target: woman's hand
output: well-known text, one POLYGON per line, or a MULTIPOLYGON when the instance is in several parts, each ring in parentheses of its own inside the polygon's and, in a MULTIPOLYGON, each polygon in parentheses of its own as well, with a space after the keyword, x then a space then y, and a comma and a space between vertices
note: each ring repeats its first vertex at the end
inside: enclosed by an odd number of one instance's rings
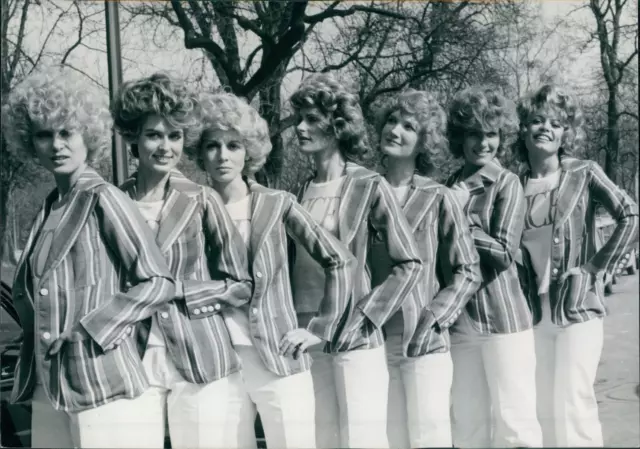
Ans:
POLYGON ((322 343, 322 339, 308 331, 306 328, 298 328, 290 331, 285 334, 280 343, 279 350, 279 355, 287 357, 292 356, 296 360, 310 347, 322 343))
POLYGON ((90 339, 91 337, 80 323, 76 323, 78 324, 71 329, 62 333, 51 345, 46 355, 50 358, 54 357, 62 350, 66 343, 71 342, 76 342, 90 339))
POLYGON ((587 263, 581 266, 572 268, 562 274, 561 279, 560 277, 560 282, 564 282, 568 277, 579 274, 591 274, 596 275, 599 271, 591 263, 587 263))

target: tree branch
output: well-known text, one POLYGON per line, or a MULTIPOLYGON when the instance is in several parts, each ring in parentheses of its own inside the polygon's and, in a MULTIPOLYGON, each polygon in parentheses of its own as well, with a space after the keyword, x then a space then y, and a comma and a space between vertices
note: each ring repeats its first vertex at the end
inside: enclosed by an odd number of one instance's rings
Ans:
POLYGON ((82 32, 83 34, 84 19, 81 12, 78 2, 74 2, 79 17, 78 34, 77 40, 70 46, 63 56, 61 60, 61 64, 64 65, 67 59, 72 52, 81 44, 83 37, 82 32))

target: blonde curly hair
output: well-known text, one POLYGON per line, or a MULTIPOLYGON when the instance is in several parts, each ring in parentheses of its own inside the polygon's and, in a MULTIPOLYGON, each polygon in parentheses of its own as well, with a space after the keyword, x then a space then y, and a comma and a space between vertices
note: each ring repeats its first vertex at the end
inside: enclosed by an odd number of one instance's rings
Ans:
POLYGON ((518 120, 516 112, 515 103, 505 97, 500 89, 491 87, 472 86, 456 94, 449 107, 447 131, 450 151, 457 158, 463 157, 463 142, 469 132, 499 129, 500 143, 495 157, 502 159, 511 148, 517 137, 518 129, 518 120))
POLYGON ((26 155, 35 158, 36 152, 33 143, 35 128, 52 128, 67 127, 79 132, 87 149, 87 163, 91 165, 101 160, 110 151, 112 123, 108 107, 108 94, 102 91, 76 72, 66 67, 59 66, 49 68, 33 73, 17 85, 10 93, 2 110, 2 127, 8 149, 18 155, 26 155))
POLYGON ((227 92, 220 91, 216 93, 202 93, 198 99, 199 109, 199 118, 201 125, 194 148, 186 151, 188 156, 195 161, 200 168, 204 170, 204 165, 202 159, 202 138, 207 130, 232 130, 241 135, 246 152, 246 159, 243 171, 244 175, 251 177, 263 167, 272 149, 269 131, 267 123, 253 107, 245 100, 227 92))
POLYGON ((125 82, 118 91, 111 107, 111 111, 116 129, 130 145, 133 156, 138 157, 137 142, 141 129, 148 117, 155 115, 162 116, 172 127, 183 130, 185 148, 193 146, 197 141, 199 133, 199 123, 197 119, 197 96, 183 81, 164 73, 160 72, 147 77, 125 82))
POLYGON ((563 123, 564 131, 558 157, 572 156, 581 149, 586 137, 584 129, 584 119, 581 109, 575 96, 565 89, 555 85, 547 84, 520 99, 517 106, 517 111, 520 121, 520 131, 515 146, 515 151, 520 161, 528 165, 528 152, 525 142, 526 129, 531 118, 539 112, 552 110, 563 123))
POLYGON ((328 119, 330 125, 326 131, 335 133, 338 143, 339 150, 347 161, 358 162, 365 158, 369 152, 369 146, 366 133, 366 127, 359 101, 358 96, 350 92, 330 74, 324 73, 311 75, 303 81, 297 91, 292 95, 290 100, 296 114, 303 108, 316 108, 328 119))
POLYGON ((390 115, 397 111, 414 117, 419 127, 417 131, 419 136, 418 143, 419 147, 416 156, 416 171, 420 174, 425 175, 431 171, 433 164, 433 157, 439 155, 448 148, 448 142, 446 134, 447 128, 447 116, 443 108, 429 92, 412 89, 407 89, 394 97, 389 105, 382 109, 378 117, 377 130, 380 137, 383 129, 390 115))

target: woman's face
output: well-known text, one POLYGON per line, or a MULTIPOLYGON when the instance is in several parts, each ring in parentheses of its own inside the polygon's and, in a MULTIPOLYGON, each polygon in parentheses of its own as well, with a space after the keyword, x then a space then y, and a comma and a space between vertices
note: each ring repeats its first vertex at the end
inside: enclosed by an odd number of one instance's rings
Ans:
POLYGON ((247 154, 245 145, 241 135, 236 131, 231 129, 227 130, 213 129, 209 129, 204 132, 200 149, 205 169, 214 182, 220 184, 227 184, 232 181, 241 176, 244 169, 246 154, 247 154))
POLYGON ((151 115, 144 122, 137 140, 139 164, 147 170, 159 173, 168 173, 176 167, 183 153, 184 139, 183 129, 175 128, 162 117, 158 115, 151 115))
POLYGON ((306 107, 301 109, 297 112, 298 122, 295 129, 299 141, 300 149, 304 154, 313 154, 331 148, 337 148, 337 139, 331 126, 329 118, 322 113, 318 108, 312 107, 306 107))
POLYGON ((80 131, 67 126, 43 126, 35 125, 32 141, 35 149, 36 154, 42 165, 55 176, 70 176, 82 169, 86 166, 88 151, 82 135, 80 131))
POLYGON ((419 127, 417 122, 414 116, 403 112, 399 110, 397 110, 389 115, 381 131, 380 146, 382 153, 393 158, 410 158, 415 157, 416 148, 419 137, 418 133, 419 127))
POLYGON ((469 131, 465 134, 462 147, 465 160, 466 163, 473 166, 482 167, 494 159, 498 150, 500 143, 500 135, 498 129, 488 129, 484 130, 473 130, 469 131))
POLYGON ((543 156, 553 156, 557 154, 562 144, 562 140, 565 129, 563 124, 557 114, 551 111, 545 112, 541 111, 531 116, 528 121, 523 131, 525 144, 528 152, 543 156))

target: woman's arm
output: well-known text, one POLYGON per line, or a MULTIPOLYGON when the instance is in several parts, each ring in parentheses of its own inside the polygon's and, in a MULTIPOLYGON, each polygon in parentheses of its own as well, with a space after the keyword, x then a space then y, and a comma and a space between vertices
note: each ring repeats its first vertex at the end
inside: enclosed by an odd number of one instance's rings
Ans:
POLYGON ((492 207, 491 224, 491 233, 484 232, 478 218, 471 215, 471 233, 482 263, 492 267, 499 271, 504 271, 512 264, 518 251, 524 226, 524 220, 526 208, 523 189, 516 175, 509 175, 504 178, 504 183, 500 188, 493 204, 486 207, 492 207))

